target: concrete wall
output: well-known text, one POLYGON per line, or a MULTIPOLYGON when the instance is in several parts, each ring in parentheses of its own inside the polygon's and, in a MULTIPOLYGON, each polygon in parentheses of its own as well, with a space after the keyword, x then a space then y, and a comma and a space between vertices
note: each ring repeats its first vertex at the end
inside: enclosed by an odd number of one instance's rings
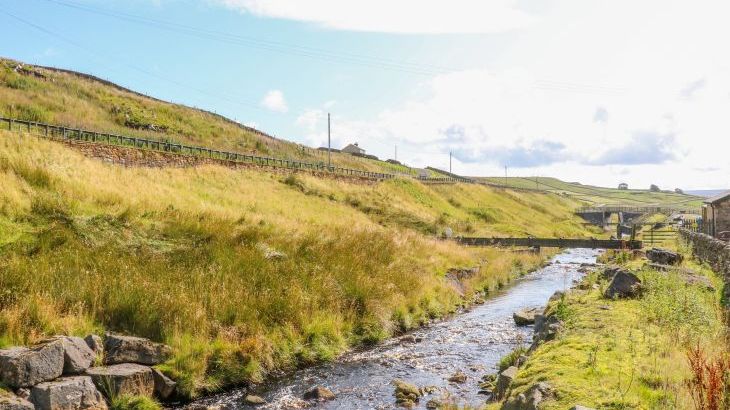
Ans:
POLYGON ((708 264, 713 270, 724 278, 725 286, 724 290, 726 299, 730 298, 730 243, 718 240, 706 234, 692 232, 680 228, 679 232, 682 239, 689 244, 695 257, 699 260, 708 264))

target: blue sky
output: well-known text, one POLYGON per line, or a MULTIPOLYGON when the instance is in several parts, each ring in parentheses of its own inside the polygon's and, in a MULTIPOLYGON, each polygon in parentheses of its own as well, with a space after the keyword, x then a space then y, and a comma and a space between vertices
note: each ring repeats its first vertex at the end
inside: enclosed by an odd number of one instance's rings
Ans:
POLYGON ((455 152, 454 170, 463 174, 502 175, 506 164, 512 175, 547 175, 605 185, 626 181, 639 188, 655 182, 664 188, 717 188, 729 186, 730 165, 717 147, 727 148, 730 129, 723 119, 730 108, 729 60, 724 43, 730 32, 720 17, 729 11, 723 2, 628 1, 514 0, 394 1, 260 0, 3 0, 0 21, 0 55, 36 64, 57 66, 93 74, 155 97, 215 111, 284 138, 316 146, 326 142, 326 112, 332 112, 335 146, 357 141, 370 152, 389 158, 398 144, 399 159, 416 166, 447 166, 449 150, 455 152))

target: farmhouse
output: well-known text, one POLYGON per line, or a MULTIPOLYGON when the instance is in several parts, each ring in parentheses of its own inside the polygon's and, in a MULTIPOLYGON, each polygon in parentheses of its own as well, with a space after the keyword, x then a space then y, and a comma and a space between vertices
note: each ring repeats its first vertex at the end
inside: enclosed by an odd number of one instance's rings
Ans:
POLYGON ((349 144, 340 151, 352 154, 365 154, 365 150, 359 147, 358 143, 357 142, 353 144, 349 144))
POLYGON ((724 232, 730 232, 730 191, 724 193, 706 200, 704 202, 702 211, 703 215, 705 233, 715 237, 719 236, 724 232))
POLYGON ((626 183, 621 183, 618 185, 618 189, 621 190, 628 190, 628 184, 626 183))

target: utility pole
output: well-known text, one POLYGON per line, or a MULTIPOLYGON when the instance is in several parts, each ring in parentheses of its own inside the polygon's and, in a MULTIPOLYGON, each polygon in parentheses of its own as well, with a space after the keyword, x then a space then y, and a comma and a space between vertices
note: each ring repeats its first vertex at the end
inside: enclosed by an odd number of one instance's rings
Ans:
POLYGON ((507 177, 508 174, 507 171, 508 168, 506 164, 505 167, 505 178, 504 182, 505 188, 508 184, 508 180, 507 182, 508 175, 507 177))
POLYGON ((450 150, 449 155, 449 173, 452 173, 452 153, 450 150))
POLYGON ((331 134, 330 117, 330 113, 328 113, 328 171, 331 170, 331 134))

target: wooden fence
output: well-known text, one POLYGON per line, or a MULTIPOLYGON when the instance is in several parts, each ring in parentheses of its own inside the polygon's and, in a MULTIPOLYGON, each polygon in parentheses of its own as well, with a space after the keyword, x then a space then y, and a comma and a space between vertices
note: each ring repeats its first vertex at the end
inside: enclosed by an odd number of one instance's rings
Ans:
POLYGON ((550 238, 490 238, 468 237, 458 237, 454 239, 459 244, 471 246, 497 246, 538 247, 571 248, 606 249, 622 249, 626 250, 637 249, 642 249, 642 241, 630 240, 596 239, 592 238, 584 239, 550 238))
MULTIPOLYGON (((295 160, 260 156, 227 151, 222 151, 200 146, 194 146, 154 139, 125 136, 43 123, 0 117, 0 129, 6 129, 12 131, 26 132, 43 137, 51 139, 83 141, 109 145, 141 149, 185 155, 189 155, 240 163, 246 163, 261 166, 328 172, 339 175, 379 180, 386 180, 400 176, 395 174, 374 172, 333 166, 329 167, 322 163, 314 163, 295 160)), ((463 178, 438 177, 436 178, 417 178, 428 183, 444 183, 469 182, 463 178)))

